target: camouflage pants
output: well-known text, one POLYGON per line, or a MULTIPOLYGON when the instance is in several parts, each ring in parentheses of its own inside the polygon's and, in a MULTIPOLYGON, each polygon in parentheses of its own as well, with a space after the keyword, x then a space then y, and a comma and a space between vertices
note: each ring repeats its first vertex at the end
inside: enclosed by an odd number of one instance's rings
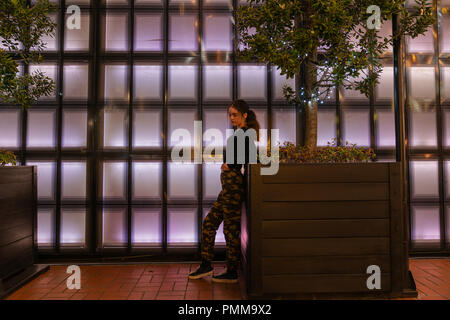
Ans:
POLYGON ((214 256, 214 246, 216 233, 223 220, 224 223, 223 229, 226 241, 226 249, 227 271, 237 271, 240 254, 240 232, 241 204, 243 200, 244 192, 244 181, 241 172, 236 170, 227 170, 221 172, 220 179, 221 177, 222 190, 219 194, 217 199, 203 222, 201 246, 201 255, 203 260, 212 261, 214 256))

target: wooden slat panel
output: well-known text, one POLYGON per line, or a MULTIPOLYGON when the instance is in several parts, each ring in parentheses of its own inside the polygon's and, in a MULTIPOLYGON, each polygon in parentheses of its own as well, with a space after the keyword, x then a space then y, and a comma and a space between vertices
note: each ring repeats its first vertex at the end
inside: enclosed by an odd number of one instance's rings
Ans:
POLYGON ((249 238, 251 242, 249 250, 251 264, 249 272, 251 278, 248 289, 251 292, 257 295, 262 295, 263 291, 262 284, 262 275, 261 260, 263 249, 264 251, 262 240, 262 217, 256 213, 261 211, 263 200, 261 189, 263 185, 261 179, 260 170, 251 170, 254 168, 250 168, 250 175, 251 186, 253 187, 250 201, 252 214, 249 220, 250 226, 250 233, 249 238))
POLYGON ((369 293, 390 291, 390 274, 385 274, 381 273, 381 289, 368 290, 366 282, 370 274, 339 275, 291 275, 263 276, 263 282, 264 292, 269 293, 327 293, 332 292, 336 293, 355 292, 365 292, 369 293))
POLYGON ((284 202, 278 201, 276 202, 263 202, 261 210, 261 214, 264 220, 305 219, 341 219, 364 218, 389 218, 389 201, 338 201, 316 202, 312 201, 306 202, 284 202))
POLYGON ((263 275, 301 274, 352 274, 365 273, 369 265, 378 265, 382 273, 388 273, 391 271, 389 255, 380 255, 378 256, 334 256, 302 257, 266 257, 262 259, 263 275))
POLYGON ((389 254, 389 238, 317 238, 315 239, 263 239, 262 254, 265 257, 300 256, 338 255, 380 255, 389 254))
POLYGON ((27 267, 32 264, 33 260, 32 251, 32 238, 31 236, 15 242, 6 246, 0 247, 0 279, 8 275, 12 272, 15 272, 27 267))
POLYGON ((310 183, 312 184, 296 184, 264 184, 262 190, 262 198, 265 201, 326 201, 349 200, 385 200, 389 199, 389 188, 387 183, 344 183, 322 184, 310 183))
POLYGON ((2 215, 1 217, 0 228, 0 233, 7 229, 28 223, 32 224, 32 211, 31 207, 26 207, 22 208, 18 208, 17 210, 10 211, 8 215, 2 215))
POLYGON ((0 168, 0 185, 15 183, 28 183, 32 181, 32 167, 28 166, 20 166, 18 167, 8 167, 0 168))
POLYGON ((388 182, 388 163, 366 163, 348 164, 304 164, 298 165, 280 164, 279 169, 276 175, 265 175, 261 177, 264 184, 279 183, 291 183, 293 182, 312 183, 345 182, 388 182))
POLYGON ((327 238, 340 237, 388 237, 390 230, 388 219, 353 219, 351 220, 297 220, 277 221, 273 220, 267 221, 263 221, 263 238, 316 238, 323 237, 327 238))
POLYGON ((403 236, 406 231, 403 226, 404 226, 402 204, 402 193, 401 168, 400 163, 390 163, 390 193, 391 215, 391 227, 390 225, 391 233, 390 237, 391 239, 391 248, 392 280, 392 288, 394 292, 399 293, 407 286, 408 260, 407 242, 403 243, 403 236))
POLYGON ((22 200, 29 199, 31 195, 32 186, 31 181, 29 182, 15 183, 11 183, 7 185, 2 186, 2 188, 0 194, 0 201, 7 199, 18 198, 22 198, 22 200))
POLYGON ((9 197, 11 198, 4 199, 0 199, 0 207, 4 214, 8 214, 14 210, 18 208, 28 207, 32 207, 33 203, 33 199, 30 197, 24 199, 22 195, 21 196, 9 197))
POLYGON ((247 200, 242 203, 241 210, 241 227, 240 238, 241 250, 241 254, 247 257, 248 251, 248 247, 250 243, 248 226, 247 211, 246 207, 247 203, 247 200))
POLYGON ((31 221, 29 221, 24 224, 20 225, 7 229, 2 230, 2 232, 0 232, 0 246, 4 246, 24 238, 33 236, 32 235, 32 226, 31 221))

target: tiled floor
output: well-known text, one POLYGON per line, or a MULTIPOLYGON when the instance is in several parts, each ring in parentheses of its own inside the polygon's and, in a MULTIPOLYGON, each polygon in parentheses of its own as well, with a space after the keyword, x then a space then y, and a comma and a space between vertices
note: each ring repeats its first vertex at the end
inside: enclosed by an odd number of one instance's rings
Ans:
MULTIPOLYGON (((246 298, 242 276, 238 284, 221 284, 213 283, 210 276, 197 280, 189 280, 187 275, 198 268, 198 264, 140 264, 136 265, 80 265, 81 275, 81 290, 67 288, 67 278, 71 275, 66 273, 67 265, 50 265, 50 270, 25 285, 6 298, 8 300, 30 300, 34 299, 55 300, 79 300, 83 299, 92 300, 147 300, 151 299, 172 300, 237 300, 246 298)), ((224 263, 214 263, 215 274, 219 274, 225 271, 226 267, 224 263)))
POLYGON ((410 259, 409 268, 413 275, 418 293, 418 299, 423 300, 450 300, 450 259, 410 259))
MULTIPOLYGON (((244 282, 241 275, 239 284, 219 284, 211 282, 211 277, 197 280, 188 280, 187 275, 198 267, 198 264, 143 264, 139 265, 81 265, 81 290, 67 288, 66 280, 70 275, 66 273, 67 266, 54 265, 46 272, 16 291, 6 299, 11 300, 30 300, 34 299, 55 300, 79 300, 83 299, 94 300, 98 299, 103 300, 146 300, 150 299, 175 300, 227 300, 246 299, 244 282)), ((419 295, 417 299, 450 299, 450 259, 410 259, 410 269, 413 274, 419 295)), ((225 263, 215 263, 215 274, 219 274, 225 270, 225 263)))

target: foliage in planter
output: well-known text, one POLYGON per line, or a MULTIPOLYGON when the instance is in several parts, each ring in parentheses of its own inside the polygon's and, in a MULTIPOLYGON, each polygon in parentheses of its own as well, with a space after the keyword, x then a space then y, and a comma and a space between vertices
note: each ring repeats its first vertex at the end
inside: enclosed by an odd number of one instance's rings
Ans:
MULTIPOLYGON (((7 49, 0 49, 0 103, 16 105, 20 105, 23 110, 29 108, 42 96, 49 96, 54 92, 55 86, 54 81, 39 70, 21 75, 19 71, 19 65, 40 64, 43 60, 41 53, 44 49, 46 44, 42 39, 43 36, 53 35, 57 25, 51 20, 49 14, 56 11, 57 7, 48 0, 38 0, 33 6, 28 5, 26 0, 0 0, 0 36, 2 40, 2 45, 7 49)), ((12 152, 0 151, 1 164, 15 164, 15 157, 12 152)))
POLYGON ((327 146, 312 148, 308 146, 295 145, 290 142, 284 142, 283 146, 280 146, 279 151, 279 157, 280 163, 334 163, 357 162, 368 162, 371 160, 375 159, 376 155, 372 148, 359 147, 355 144, 351 144, 346 141, 345 145, 338 146, 335 138, 330 142, 328 142, 327 146))
POLYGON ((0 49, 0 102, 20 105, 24 109, 28 108, 42 96, 49 96, 54 91, 55 85, 53 80, 40 71, 36 71, 31 74, 19 75, 19 70, 18 66, 22 64, 38 63, 42 62, 43 58, 41 54, 46 44, 41 38, 48 35, 53 35, 56 25, 48 15, 58 8, 48 0, 38 0, 34 6, 30 7, 25 0, 2 0, 0 4, 0 37, 3 38, 2 43, 8 50, 4 50, 0 49))
POLYGON ((299 105, 305 120, 305 144, 313 149, 317 147, 317 122, 318 103, 332 96, 330 91, 334 88, 340 87, 350 90, 357 90, 369 96, 379 82, 379 78, 383 69, 382 56, 394 42, 405 36, 413 38, 425 33, 428 27, 434 23, 433 8, 433 0, 416 0, 414 8, 405 8, 405 0, 341 0, 337 1, 323 0, 249 0, 236 10, 236 24, 238 33, 236 48, 244 48, 237 51, 238 62, 261 62, 275 67, 289 79, 295 78, 295 89, 285 85, 283 92, 288 103, 299 105), (378 27, 395 17, 397 24, 397 32, 393 35, 384 35, 378 27), (379 9, 379 16, 374 18, 374 8, 379 9))
POLYGON ((12 152, 4 150, 0 150, 0 166, 4 166, 9 164, 16 165, 16 156, 12 152))

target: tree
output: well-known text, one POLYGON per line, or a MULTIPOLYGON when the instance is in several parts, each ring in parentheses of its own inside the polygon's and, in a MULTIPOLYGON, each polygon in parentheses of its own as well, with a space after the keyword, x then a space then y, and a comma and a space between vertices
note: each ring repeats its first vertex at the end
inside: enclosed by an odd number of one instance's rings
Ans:
POLYGON ((393 41, 405 36, 415 37, 426 32, 427 28, 434 22, 430 0, 417 0, 413 9, 407 10, 404 5, 405 0, 248 0, 247 4, 237 9, 237 28, 239 35, 238 44, 245 48, 236 53, 241 61, 261 61, 277 67, 288 79, 295 78, 295 90, 286 85, 283 90, 287 103, 300 105, 306 118, 305 145, 314 150, 317 146, 317 115, 318 103, 328 98, 332 88, 341 86, 347 89, 358 90, 368 96, 375 85, 379 83, 379 75, 382 69, 380 57, 393 41), (399 17, 397 33, 389 36, 380 36, 378 28, 386 21, 395 15, 399 17))
MULTIPOLYGON (((54 81, 46 76, 40 71, 36 71, 32 74, 26 74, 22 76, 18 73, 20 64, 40 63, 43 59, 41 53, 45 47, 45 43, 40 39, 44 36, 49 35, 53 35, 56 26, 47 15, 55 11, 57 7, 49 2, 49 0, 38 0, 34 6, 30 7, 25 0, 1 0, 0 5, 0 36, 2 39, 2 43, 6 50, 0 48, 0 103, 20 105, 23 110, 28 108, 37 101, 41 96, 50 96, 55 87, 54 81)), ((11 152, 4 150, 0 150, 0 165, 12 164, 16 165, 16 156, 11 152)))
POLYGON ((51 95, 55 87, 54 81, 46 76, 40 71, 36 71, 32 74, 19 75, 18 73, 20 64, 40 63, 43 59, 41 53, 45 47, 42 37, 48 35, 54 36, 54 31, 57 25, 51 21, 48 14, 55 11, 57 6, 51 4, 49 0, 38 0, 34 6, 30 7, 25 0, 2 0, 0 3, 0 36, 2 39, 2 44, 7 48, 6 50, 0 49, 0 102, 20 105, 23 109, 27 109, 41 97, 51 95))

